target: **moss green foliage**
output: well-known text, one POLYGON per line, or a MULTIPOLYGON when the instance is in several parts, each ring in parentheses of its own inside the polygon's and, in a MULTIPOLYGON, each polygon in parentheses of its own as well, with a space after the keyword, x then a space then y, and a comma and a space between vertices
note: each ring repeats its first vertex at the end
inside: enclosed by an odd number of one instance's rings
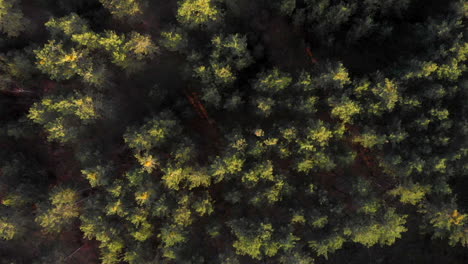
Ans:
POLYGON ((407 232, 407 228, 403 225, 407 222, 405 221, 406 216, 402 216, 395 214, 394 209, 389 209, 383 217, 383 221, 381 222, 366 223, 364 227, 357 225, 352 227, 351 231, 347 231, 347 234, 350 234, 353 242, 360 243, 367 247, 373 246, 377 244, 384 245, 391 245, 395 243, 396 239, 401 238, 403 232, 407 232))
POLYGON ((48 134, 48 139, 63 142, 75 139, 80 128, 79 126, 94 123, 100 116, 100 108, 101 108, 97 99, 87 95, 76 94, 76 95, 65 97, 60 96, 54 97, 46 97, 32 106, 27 117, 35 123, 42 125, 48 134))
POLYGON ((0 3, 0 31, 4 32, 9 37, 17 37, 21 32, 25 30, 29 22, 27 18, 25 18, 20 8, 20 1, 16 0, 2 0, 0 3))
POLYGON ((160 44, 165 48, 170 51, 182 51, 188 46, 186 33, 181 29, 179 28, 173 28, 169 30, 161 32, 161 37, 160 44))
POLYGON ((77 203, 79 198, 78 193, 74 190, 68 188, 61 190, 55 190, 50 198, 51 208, 44 210, 41 214, 37 216, 36 220, 45 231, 50 232, 59 232, 68 224, 74 219, 79 216, 79 208, 77 203))
POLYGON ((400 186, 390 191, 389 194, 395 196, 400 196, 400 201, 403 203, 409 203, 413 205, 416 205, 419 201, 423 200, 425 196, 430 190, 430 186, 422 186, 418 184, 412 184, 408 186, 400 186))
POLYGON ((200 26, 205 26, 219 21, 222 15, 221 11, 217 6, 216 0, 181 0, 177 12, 177 17, 180 23, 189 28, 194 28, 200 26))
POLYGON ((302 0, 249 1, 245 0, 70 0, 54 1, 0 0, 0 213, 0 263, 208 264, 419 263, 466 263, 468 240, 468 154, 467 3, 461 0, 302 0))
POLYGON ((66 80, 78 75, 85 79, 87 82, 94 83, 98 83, 102 81, 93 76, 93 65, 88 56, 88 52, 84 51, 81 52, 74 49, 66 50, 65 49, 62 43, 58 43, 51 39, 41 50, 36 51, 38 69, 50 75, 53 80, 66 80))
POLYGON ((143 3, 145 2, 138 0, 100 0, 100 1, 104 7, 108 9, 111 13, 113 15, 121 19, 127 17, 132 17, 143 14, 143 3))
POLYGON ((15 223, 11 222, 6 219, 0 219, 0 237, 5 240, 10 240, 12 239, 16 236, 17 232, 17 225, 16 227, 15 223))
POLYGON ((102 56, 106 57, 111 62, 131 73, 142 67, 142 64, 145 59, 152 58, 158 49, 149 36, 134 31, 127 35, 117 33, 113 31, 106 31, 100 34, 91 31, 86 21, 75 14, 57 19, 53 18, 45 24, 56 39, 65 34, 65 39, 73 41, 67 45, 62 41, 51 40, 40 49, 35 50, 38 69, 47 74, 54 80, 67 80, 77 76, 81 77, 84 82, 90 84, 97 86, 102 86, 106 82, 107 74, 106 66, 102 61, 102 56))

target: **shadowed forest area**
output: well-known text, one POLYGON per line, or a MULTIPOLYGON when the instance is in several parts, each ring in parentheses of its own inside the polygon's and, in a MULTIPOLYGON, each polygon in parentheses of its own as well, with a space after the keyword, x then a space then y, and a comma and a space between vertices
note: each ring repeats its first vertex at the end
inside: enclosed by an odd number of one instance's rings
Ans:
POLYGON ((84 263, 127 264, 319 264, 468 263, 468 49, 467 34, 468 1, 462 0, 67 0, 0 0, 0 264, 84 263))

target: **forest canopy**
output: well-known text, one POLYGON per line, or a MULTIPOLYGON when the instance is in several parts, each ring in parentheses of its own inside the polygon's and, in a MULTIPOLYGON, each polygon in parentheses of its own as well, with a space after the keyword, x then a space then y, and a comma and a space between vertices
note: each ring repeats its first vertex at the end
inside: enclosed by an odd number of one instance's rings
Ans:
POLYGON ((194 263, 233 264, 250 263, 293 264, 346 263, 468 263, 468 36, 467 32, 468 2, 464 0, 169 0, 0 0, 0 264, 99 263, 107 264, 194 263))

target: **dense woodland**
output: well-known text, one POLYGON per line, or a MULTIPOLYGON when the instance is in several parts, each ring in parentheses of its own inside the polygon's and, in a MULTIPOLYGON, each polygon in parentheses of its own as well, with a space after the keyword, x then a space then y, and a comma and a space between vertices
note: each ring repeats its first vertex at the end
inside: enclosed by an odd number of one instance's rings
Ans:
POLYGON ((78 263, 128 264, 212 264, 444 263, 468 264, 468 34, 467 30, 468 4, 467 0, 0 0, 0 264, 78 263))

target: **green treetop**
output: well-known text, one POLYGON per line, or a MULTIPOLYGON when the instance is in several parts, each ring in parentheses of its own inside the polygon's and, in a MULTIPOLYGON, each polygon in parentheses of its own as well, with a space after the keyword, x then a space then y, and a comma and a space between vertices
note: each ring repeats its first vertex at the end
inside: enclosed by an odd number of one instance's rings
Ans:
POLYGON ((14 37, 18 36, 21 32, 25 30, 28 24, 28 20, 24 16, 18 6, 20 2, 17 0, 0 0, 0 30, 6 34, 10 37, 14 37))
POLYGON ((158 49, 149 36, 134 32, 127 35, 117 33, 113 31, 107 31, 99 34, 91 31, 86 21, 75 14, 57 19, 54 18, 45 24, 48 28, 58 40, 51 40, 42 48, 35 51, 38 62, 38 67, 41 71, 50 75, 52 79, 59 80, 68 80, 75 76, 79 76, 86 82, 98 86, 103 84, 107 77, 106 69, 106 65, 101 62, 103 57, 110 57, 112 63, 131 73, 141 68, 144 60, 150 59, 156 53, 158 49), (71 44, 63 38, 72 40, 71 44))
POLYGON ((113 15, 119 19, 121 19, 127 17, 134 17, 142 14, 144 9, 143 8, 146 3, 145 0, 99 0, 105 8, 107 8, 111 13, 113 15))
POLYGON ((72 189, 68 188, 66 189, 61 189, 55 190, 52 196, 50 197, 51 207, 39 215, 38 215, 36 219, 39 224, 48 232, 59 232, 65 227, 70 224, 73 220, 79 216, 79 207, 78 203, 79 196, 77 192, 72 189))
POLYGON ((199 26, 206 26, 211 24, 220 20, 222 16, 221 10, 217 8, 216 0, 184 0, 180 2, 179 7, 177 13, 177 17, 180 23, 189 28, 195 28, 199 26))
POLYGON ((65 97, 61 96, 53 96, 47 97, 33 105, 30 110, 28 116, 29 119, 38 124, 42 125, 48 134, 48 140, 56 140, 60 142, 67 142, 73 140, 77 137, 82 125, 91 124, 101 116, 102 112, 102 107, 97 99, 86 95, 77 94, 65 97))

